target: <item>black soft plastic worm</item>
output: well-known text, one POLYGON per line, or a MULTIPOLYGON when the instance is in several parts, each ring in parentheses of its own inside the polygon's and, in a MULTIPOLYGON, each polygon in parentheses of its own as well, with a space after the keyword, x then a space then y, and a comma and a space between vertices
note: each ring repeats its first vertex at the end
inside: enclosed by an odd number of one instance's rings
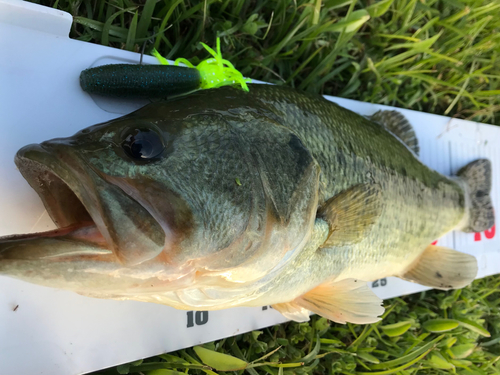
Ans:
POLYGON ((91 94, 96 94, 109 97, 132 98, 163 98, 183 94, 200 88, 201 82, 200 72, 195 68, 191 68, 172 65, 148 65, 126 64, 109 64, 83 70, 80 75, 80 84, 83 90, 91 94))

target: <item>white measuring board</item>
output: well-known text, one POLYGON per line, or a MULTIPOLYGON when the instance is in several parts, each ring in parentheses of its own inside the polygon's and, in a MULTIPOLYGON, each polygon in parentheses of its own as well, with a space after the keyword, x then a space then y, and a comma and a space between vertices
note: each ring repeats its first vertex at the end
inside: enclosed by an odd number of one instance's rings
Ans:
MULTIPOLYGON (((271 308, 236 308, 208 313, 179 311, 166 306, 129 301, 115 301, 87 298, 70 292, 47 288, 0 276, 0 375, 30 374, 70 375, 84 373, 284 322, 284 318, 271 308)), ((26 2, 0 0, 0 127, 2 131, 0 141, 0 235, 48 230, 54 227, 37 196, 20 175, 12 161, 16 151, 24 145, 53 138, 70 136, 82 128, 120 116, 139 107, 145 103, 104 100, 96 102, 79 88, 79 75, 82 70, 95 65, 112 62, 139 63, 138 54, 68 39, 72 20, 70 14, 26 2)), ((450 175, 467 163, 480 157, 488 157, 493 163, 493 203, 499 203, 500 153, 500 128, 407 110, 400 110, 414 126, 420 143, 422 161, 443 174, 450 175)), ((475 255, 479 262, 479 278, 500 272, 500 240, 494 229, 478 234, 451 233, 437 243, 475 255)), ((379 297, 387 298, 422 291, 426 288, 397 279, 389 278, 372 284, 379 297)), ((330 97, 327 98, 358 113, 367 115, 389 107, 330 97)), ((145 63, 155 63, 155 59, 145 55, 145 63)))

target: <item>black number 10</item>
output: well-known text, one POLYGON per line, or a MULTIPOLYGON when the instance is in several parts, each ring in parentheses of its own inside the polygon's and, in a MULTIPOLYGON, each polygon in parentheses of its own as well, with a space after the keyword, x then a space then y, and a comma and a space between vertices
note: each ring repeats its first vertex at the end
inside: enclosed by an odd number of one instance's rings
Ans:
POLYGON ((187 326, 188 328, 192 327, 196 324, 197 325, 203 325, 207 323, 209 318, 208 311, 198 311, 194 312, 192 311, 188 311, 187 314, 187 326))

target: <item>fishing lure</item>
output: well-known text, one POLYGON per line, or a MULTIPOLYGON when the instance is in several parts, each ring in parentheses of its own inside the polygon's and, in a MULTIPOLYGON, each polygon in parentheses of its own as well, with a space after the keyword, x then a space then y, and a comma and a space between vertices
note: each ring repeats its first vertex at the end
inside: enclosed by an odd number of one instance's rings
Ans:
POLYGON ((122 64, 110 64, 87 69, 81 72, 80 83, 82 89, 88 93, 114 97, 139 98, 165 98, 188 93, 195 90, 213 88, 229 85, 238 85, 245 91, 249 91, 247 84, 252 80, 245 77, 236 69, 232 63, 222 57, 219 38, 217 38, 217 52, 202 42, 201 45, 213 56, 195 66, 183 58, 176 59, 172 65, 154 49, 152 53, 162 65, 122 64), (178 65, 183 64, 187 66, 178 65))

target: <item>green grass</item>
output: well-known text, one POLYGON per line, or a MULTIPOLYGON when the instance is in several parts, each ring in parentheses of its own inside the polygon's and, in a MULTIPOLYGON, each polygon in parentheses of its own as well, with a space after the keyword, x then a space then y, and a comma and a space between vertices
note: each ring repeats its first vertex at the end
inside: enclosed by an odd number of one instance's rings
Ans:
MULTIPOLYGON (((214 45, 216 36, 221 36, 223 54, 246 76, 279 84, 286 84, 307 91, 390 105, 500 125, 500 2, 483 0, 383 0, 378 2, 349 0, 256 0, 215 0, 193 1, 171 0, 41 0, 36 2, 69 12, 75 17, 71 37, 81 40, 139 52, 144 46, 147 54, 155 47, 169 59, 184 57, 196 64, 208 55, 198 42, 214 45)), ((477 280, 471 287, 446 293, 434 291, 386 301, 386 318, 381 322, 367 326, 332 324, 316 316, 308 323, 289 323, 207 344, 207 348, 239 358, 252 364, 237 372, 249 374, 366 374, 383 375, 395 373, 406 375, 418 373, 500 374, 500 276, 477 280)), ((151 375, 176 375, 187 370, 192 374, 214 374, 204 366, 192 348, 103 371, 97 374, 140 373, 151 375)))
POLYGON ((499 31, 500 1, 487 0, 383 0, 379 2, 348 0, 260 0, 256 1, 234 0, 209 0, 199 1, 163 0, 38 0, 40 3, 70 12, 74 17, 72 38, 139 52, 146 41, 146 54, 155 47, 168 58, 186 57, 196 63, 208 55, 199 44, 201 40, 213 46, 217 35, 222 38, 223 54, 246 76, 275 83, 284 83, 307 91, 396 106, 495 124, 499 124, 500 94, 500 35, 499 31))
MULTIPOLYGON (((451 372, 466 375, 500 374, 500 292, 500 275, 474 281, 472 285, 461 290, 447 292, 431 291, 385 301, 386 312, 382 321, 375 324, 363 326, 350 324, 344 325, 330 323, 325 319, 314 315, 308 323, 287 323, 207 344, 206 348, 230 355, 252 364, 238 373, 251 375, 264 374, 274 375, 313 374, 337 374, 383 375, 396 373, 404 375, 417 374, 442 374, 451 372)), ((189 366, 203 365, 192 347, 191 348, 102 371, 95 373, 102 375, 120 374, 181 375, 172 371, 185 371, 189 366)), ((215 375, 209 367, 199 369, 188 368, 189 374, 204 375, 215 375)), ((215 364, 206 362, 216 368, 228 362, 218 361, 215 364)))

